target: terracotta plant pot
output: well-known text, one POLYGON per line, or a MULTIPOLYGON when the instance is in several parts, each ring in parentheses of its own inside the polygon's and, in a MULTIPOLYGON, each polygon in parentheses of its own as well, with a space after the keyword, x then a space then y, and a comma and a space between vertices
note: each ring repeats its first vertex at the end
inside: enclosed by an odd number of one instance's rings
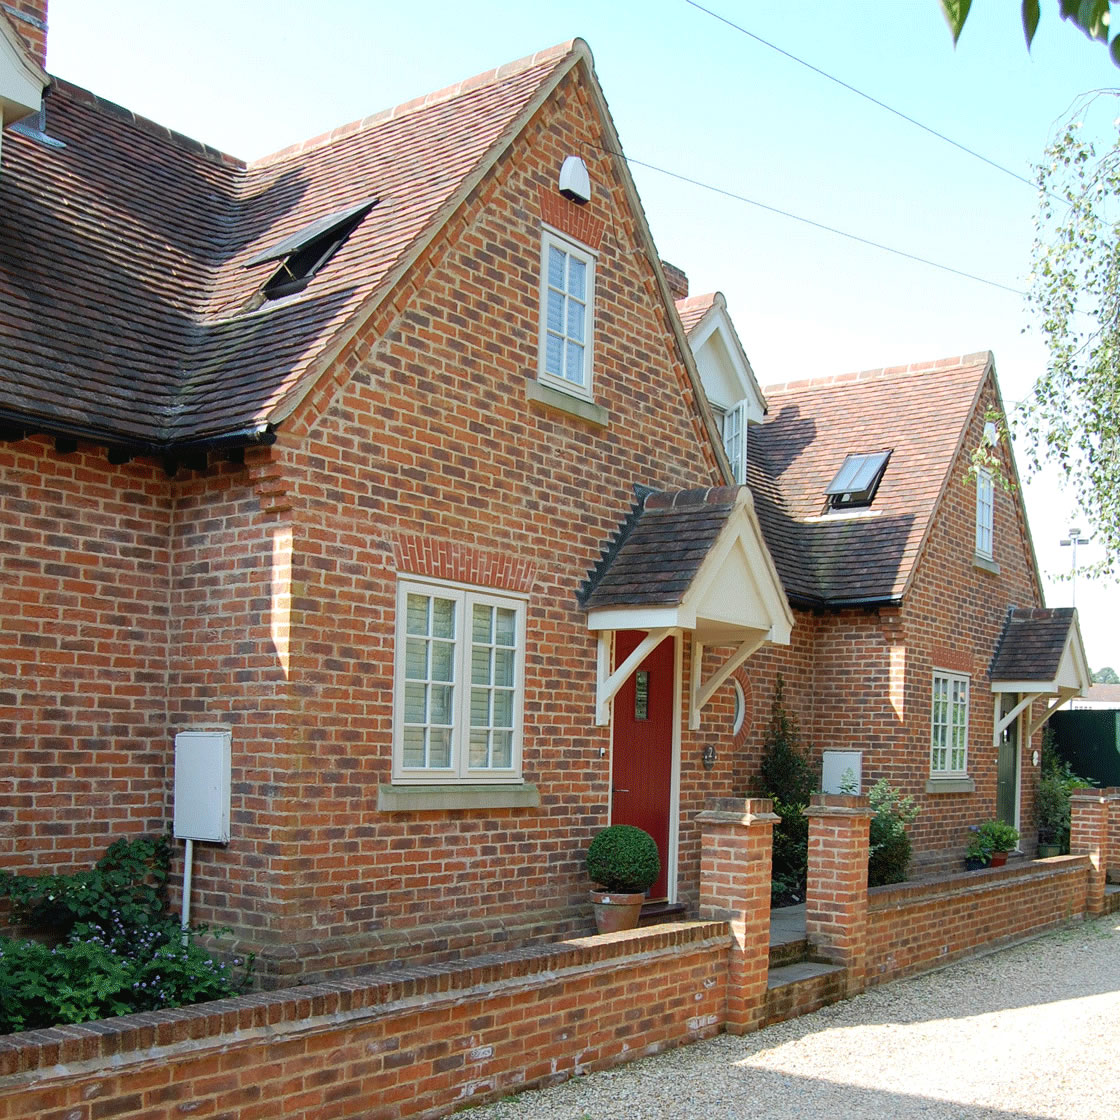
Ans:
POLYGON ((990 866, 997 867, 1005 865, 1008 857, 1008 853, 1004 851, 996 851, 998 852, 993 852, 990 858, 990 866))
POLYGON ((636 928, 642 907, 646 897, 644 892, 635 894, 614 892, 602 892, 591 890, 590 895, 598 933, 611 933, 636 928))

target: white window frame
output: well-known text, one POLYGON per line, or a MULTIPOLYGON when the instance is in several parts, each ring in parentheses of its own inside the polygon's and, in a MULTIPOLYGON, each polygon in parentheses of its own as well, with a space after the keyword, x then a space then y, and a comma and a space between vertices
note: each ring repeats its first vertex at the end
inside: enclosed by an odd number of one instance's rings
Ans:
POLYGON ((398 580, 394 684, 392 781, 396 784, 422 785, 477 784, 504 784, 521 782, 527 599, 523 597, 476 587, 414 577, 398 580), (455 626, 452 659, 453 669, 450 735, 450 766, 406 766, 404 747, 406 723, 405 695, 407 680, 407 602, 410 594, 451 601, 455 607, 455 626), (470 635, 475 605, 512 610, 514 614, 511 750, 510 767, 472 767, 470 763, 471 705, 471 662, 475 644, 470 635))
POLYGON ((593 400, 593 380, 595 276, 596 253, 566 237, 549 227, 544 227, 542 231, 540 266, 540 309, 538 377, 540 382, 570 394, 589 400, 593 400), (549 254, 552 247, 585 265, 586 270, 585 297, 583 303, 585 308, 582 374, 581 382, 547 369, 548 341, 550 336, 560 338, 563 352, 562 369, 566 368, 566 358, 569 343, 578 342, 566 333, 566 321, 563 335, 549 329, 548 315, 550 291, 560 292, 565 300, 574 298, 567 290, 568 275, 565 276, 565 288, 553 289, 549 282, 549 254))
POLYGON ((992 473, 986 468, 980 468, 977 472, 975 552, 978 556, 991 561, 994 557, 993 549, 994 541, 994 487, 992 473))
POLYGON ((725 452, 730 463, 735 481, 742 485, 746 480, 747 424, 747 401, 743 400, 728 409, 722 411, 721 428, 721 435, 725 452), (732 437, 738 440, 738 447, 733 447, 729 441, 732 437))
POLYGON ((930 777, 960 777, 968 775, 968 759, 970 677, 965 674, 935 668, 932 678, 931 709, 930 777))

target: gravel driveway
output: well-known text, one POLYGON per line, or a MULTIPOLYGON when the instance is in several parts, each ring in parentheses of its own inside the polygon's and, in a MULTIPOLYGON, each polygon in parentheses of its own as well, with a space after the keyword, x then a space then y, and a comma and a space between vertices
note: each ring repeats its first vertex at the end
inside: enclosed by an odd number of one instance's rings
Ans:
POLYGON ((471 1120, 701 1120, 788 1118, 867 1118, 921 1117, 925 1120, 1040 1120, 1116 1120, 1120 1115, 1120 914, 1115 914, 910 980, 897 982, 813 1014, 739 1039, 727 1035, 467 1112, 471 1120))

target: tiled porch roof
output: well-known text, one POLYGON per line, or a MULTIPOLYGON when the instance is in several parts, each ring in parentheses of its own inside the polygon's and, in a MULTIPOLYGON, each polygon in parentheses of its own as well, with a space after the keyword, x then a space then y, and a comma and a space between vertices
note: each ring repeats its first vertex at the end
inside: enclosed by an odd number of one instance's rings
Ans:
POLYGON ((994 681, 1051 681, 1057 676, 1076 617, 1074 608, 1011 608, 1008 612, 1003 633, 990 666, 990 678, 994 681))
POLYGON ((605 607, 667 605, 680 603, 731 514, 737 492, 737 487, 716 487, 704 489, 650 493, 621 530, 621 534, 590 575, 580 600, 588 610, 605 607))

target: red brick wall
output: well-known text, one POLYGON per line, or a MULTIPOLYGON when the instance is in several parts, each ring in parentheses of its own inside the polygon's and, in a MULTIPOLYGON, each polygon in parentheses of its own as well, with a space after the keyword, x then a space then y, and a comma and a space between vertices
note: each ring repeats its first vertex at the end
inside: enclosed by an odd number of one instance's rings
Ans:
POLYGON ((869 891, 866 984, 883 983, 932 968, 971 954, 982 948, 1021 939, 1085 914, 1088 859, 1083 856, 1068 856, 1033 864, 945 876, 926 881, 873 888, 869 891))
POLYGON ((111 1116, 142 1115, 148 1120, 195 1115, 237 1115, 241 1120, 294 1114, 368 1119, 441 1115, 538 1084, 548 1084, 716 1034, 723 1023, 727 991, 727 935, 724 923, 697 923, 637 931, 510 954, 486 962, 369 977, 112 1020, 98 1024, 9 1037, 0 1053, 0 1119, 87 1120, 111 1116))
MULTIPOLYGON (((478 188, 401 286, 337 360, 349 377, 312 396, 275 448, 293 538, 289 750, 298 769, 279 784, 298 812, 288 843, 285 930, 301 930, 301 961, 392 960, 401 954, 451 955, 466 945, 585 928, 583 851, 595 828, 607 823, 610 731, 594 726, 595 641, 575 600, 576 590, 632 504, 634 482, 667 488, 707 484, 717 479, 648 262, 633 251, 637 235, 609 157, 588 155, 594 197, 582 216, 604 228, 596 269, 595 400, 610 413, 605 429, 529 401, 527 387, 537 370, 541 191, 550 191, 565 153, 594 151, 601 140, 582 79, 567 79, 542 109, 519 144, 478 188), (500 557, 516 564, 528 601, 523 774, 542 794, 539 809, 377 812, 377 786, 390 781, 396 583, 398 574, 482 570, 481 584, 491 583, 500 557), (448 922, 465 931, 448 944, 448 922), (452 546, 458 559, 438 560, 452 546)), ((699 748, 684 746, 683 783, 699 770, 699 748)))
POLYGON ((93 861, 114 836, 161 829, 165 818, 167 651, 169 636, 169 532, 173 507, 163 472, 148 463, 109 467, 103 449, 57 454, 51 440, 36 438, 0 444, 0 735, 6 762, 0 780, 0 865, 30 870, 67 870, 93 861))

